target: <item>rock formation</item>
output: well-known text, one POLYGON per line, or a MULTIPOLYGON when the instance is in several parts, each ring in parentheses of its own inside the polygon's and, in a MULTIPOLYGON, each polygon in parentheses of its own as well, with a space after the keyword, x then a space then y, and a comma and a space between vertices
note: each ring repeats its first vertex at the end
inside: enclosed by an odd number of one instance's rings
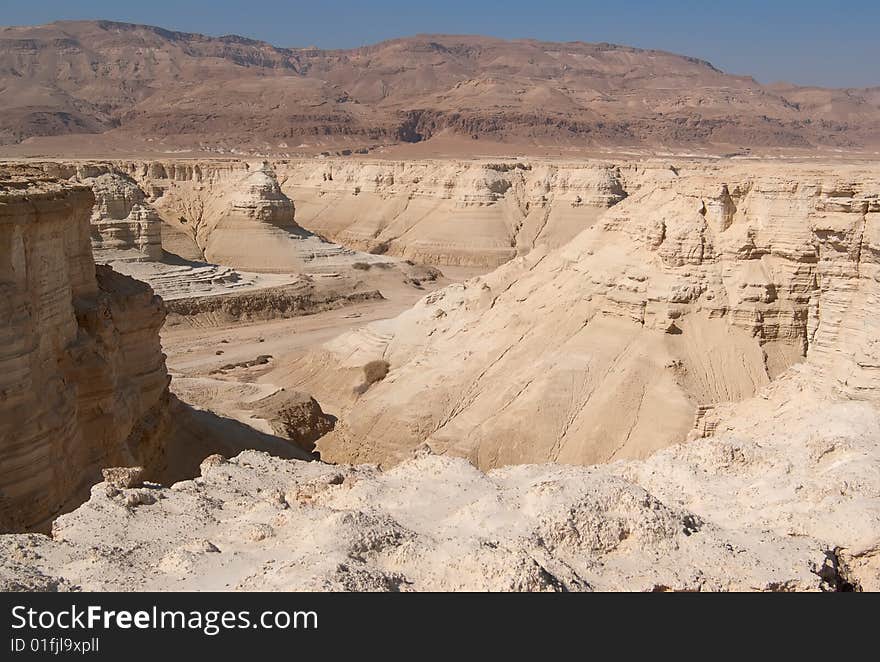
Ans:
POLYGON ((880 89, 807 88, 726 74, 702 59, 613 45, 425 34, 352 49, 284 48, 236 36, 212 37, 111 21, 63 21, 41 26, 0 27, 0 440, 0 590, 53 591, 116 590, 880 591, 880 99, 880 89))
MULTIPOLYGON (((337 338, 315 353, 256 358, 259 373, 233 363, 215 379, 185 377, 180 383, 205 405, 221 387, 246 419, 301 443, 302 449, 272 436, 265 449, 304 458, 314 442, 325 459, 369 463, 355 466, 285 460, 254 451, 205 458, 198 477, 161 487, 131 479, 139 470, 109 471, 84 505, 55 520, 52 536, 0 536, 0 588, 20 590, 246 589, 389 590, 875 590, 880 588, 880 415, 880 329, 874 311, 880 292, 880 181, 871 166, 654 164, 583 164, 575 169, 535 161, 511 187, 541 192, 558 209, 586 207, 584 228, 561 248, 533 239, 493 273, 433 292, 406 313, 337 338), (362 388, 371 361, 388 371, 362 388)), ((8 257, 1 276, 11 321, 0 412, 5 527, 41 526, 70 504, 63 497, 100 480, 100 468, 150 466, 162 463, 158 432, 167 422, 167 380, 155 332, 163 316, 147 287, 90 261, 87 222, 93 200, 88 187, 38 177, 4 180, 0 219, 8 257)), ((230 428, 211 412, 174 403, 186 443, 173 446, 177 464, 196 463, 207 453, 206 438, 239 450, 240 421, 230 428)), ((287 205, 258 172, 226 213, 272 226, 287 205)), ((254 303, 245 294, 177 300, 180 317, 245 319, 254 303)), ((501 204, 508 170, 471 165, 459 204, 501 204)), ((551 212, 547 226, 560 238, 579 225, 551 212)), ((296 306, 297 284, 261 294, 296 306)), ((156 201, 157 196, 146 179, 133 178, 156 201)), ((381 194, 403 195, 387 182, 381 194)))
POLYGON ((170 489, 117 489, 97 484, 87 505, 55 522, 53 540, 21 537, 0 539, 5 562, 0 569, 0 588, 117 590, 135 586, 155 590, 496 590, 555 591, 614 590, 833 590, 839 581, 838 569, 821 545, 812 540, 724 530, 685 510, 667 507, 644 490, 618 477, 562 466, 520 466, 485 475, 463 461, 426 455, 382 474, 369 467, 355 468, 283 461, 249 451, 226 463, 217 455, 203 462, 201 478, 176 484, 170 489), (83 564, 96 529, 110 533, 126 554, 83 564))
POLYGON ((505 162, 440 160, 403 162, 330 159, 324 162, 309 160, 276 163, 284 188, 297 200, 299 221, 308 229, 339 242, 371 252, 402 256, 426 264, 496 267, 537 245, 560 247, 593 222, 601 213, 627 196, 620 167, 612 164, 565 164, 536 161, 513 161, 505 162))
POLYGON ((92 213, 92 245, 96 261, 149 284, 166 302, 179 301, 176 312, 186 308, 221 309, 237 318, 233 311, 248 308, 253 318, 265 319, 295 315, 373 296, 390 285, 404 284, 405 288, 419 289, 422 283, 438 280, 440 271, 391 258, 360 253, 326 241, 296 225, 293 202, 281 191, 271 166, 265 162, 253 166, 241 161, 170 161, 164 162, 54 161, 28 163, 49 176, 90 185, 97 201, 92 213), (245 300, 271 301, 263 316, 252 305, 240 305, 245 300), (203 299, 227 294, 237 294, 236 301, 210 302, 203 299))
POLYGON ((95 199, 89 187, 47 180, 31 173, 26 177, 5 176, 0 183, 0 280, 4 346, 0 362, 0 527, 4 530, 43 528, 61 511, 77 503, 100 476, 101 467, 140 464, 152 472, 163 464, 163 435, 167 426, 168 377, 157 333, 165 317, 161 301, 147 285, 94 264, 90 247, 89 219, 95 199))
POLYGON ((307 272, 311 270, 336 269, 341 264, 337 256, 351 256, 351 252, 303 230, 294 220, 294 204, 281 190, 274 172, 267 162, 250 171, 226 190, 215 188, 205 205, 206 212, 194 228, 194 238, 209 261, 252 271, 275 272, 307 272))
POLYGON ((168 313, 167 325, 210 326, 222 326, 240 322, 245 323, 307 315, 342 307, 351 304, 366 301, 382 300, 384 296, 377 290, 362 291, 349 294, 342 294, 309 277, 300 277, 287 285, 254 289, 244 287, 219 294, 186 297, 177 292, 177 296, 165 303, 168 313))
POLYGON ((266 161, 252 165, 241 161, 197 162, 118 162, 112 166, 130 174, 149 195, 149 201, 163 219, 170 239, 165 248, 185 258, 193 258, 249 272, 290 274, 313 274, 359 281, 370 279, 364 273, 352 274, 353 264, 383 265, 406 278, 429 279, 438 277, 438 272, 382 256, 361 253, 331 242, 299 226, 295 220, 294 202, 281 190, 273 166, 266 161))
POLYGON ((318 444, 323 457, 337 461, 394 463, 424 441, 442 453, 465 456, 482 468, 545 461, 585 464, 644 456, 693 434, 709 434, 717 425, 715 407, 749 398, 806 356, 812 374, 832 392, 877 402, 877 323, 869 312, 878 295, 876 241, 879 180, 870 169, 844 168, 834 171, 791 165, 782 175, 773 167, 754 164, 747 168, 694 166, 653 174, 651 183, 633 191, 560 250, 539 247, 486 276, 430 294, 398 319, 378 322, 328 343, 325 350, 292 365, 295 382, 340 415, 341 424, 318 444), (389 377, 358 396, 361 366, 377 358, 390 362, 389 377), (331 362, 346 369, 329 374, 319 368, 331 362))
POLYGON ((276 434, 288 439, 310 452, 314 451, 316 441, 331 430, 335 423, 335 418, 326 414, 315 400, 307 394, 282 390, 256 402, 254 410, 256 414, 269 422, 276 434))
POLYGON ((161 232, 162 222, 155 210, 145 200, 144 194, 134 181, 117 173, 103 173, 92 178, 81 172, 78 179, 92 188, 96 201, 91 220, 92 249, 96 262, 135 261, 161 261, 164 256, 162 246, 161 232))
POLYGON ((483 473, 461 459, 438 456, 423 448, 390 470, 286 461, 250 451, 228 461, 216 455, 202 462, 200 477, 160 489, 108 489, 107 483, 94 486, 89 503, 56 521, 52 537, 0 537, 0 588, 24 590, 525 590, 689 590, 877 590, 880 586, 880 493, 876 477, 880 461, 877 408, 867 403, 829 400, 796 376, 750 402, 725 434, 670 448, 648 459, 587 468, 552 464, 512 466, 483 473), (94 554, 94 530, 102 531, 124 554, 94 554))

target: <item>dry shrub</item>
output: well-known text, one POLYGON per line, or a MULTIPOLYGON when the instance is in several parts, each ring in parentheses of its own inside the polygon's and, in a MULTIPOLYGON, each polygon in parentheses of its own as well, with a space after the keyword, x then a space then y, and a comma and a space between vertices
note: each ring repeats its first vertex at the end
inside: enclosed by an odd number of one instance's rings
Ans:
POLYGON ((364 382, 353 388, 354 393, 359 396, 367 392, 371 385, 384 379, 388 374, 390 367, 389 362, 384 360, 373 360, 363 366, 364 378, 364 382))
POLYGON ((390 365, 387 360, 373 360, 363 366, 365 382, 368 386, 384 379, 387 375, 389 371, 390 365))

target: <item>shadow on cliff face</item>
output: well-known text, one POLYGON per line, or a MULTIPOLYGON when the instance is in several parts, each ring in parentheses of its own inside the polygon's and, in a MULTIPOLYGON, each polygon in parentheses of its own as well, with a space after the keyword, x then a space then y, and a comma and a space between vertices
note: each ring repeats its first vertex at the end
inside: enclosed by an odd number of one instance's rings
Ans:
POLYGON ((219 415, 211 411, 198 409, 173 397, 172 411, 173 429, 167 441, 165 468, 157 478, 163 484, 168 485, 200 475, 200 464, 208 455, 217 454, 232 457, 245 450, 259 450, 284 459, 312 460, 316 457, 289 440, 259 431, 239 421, 219 415))

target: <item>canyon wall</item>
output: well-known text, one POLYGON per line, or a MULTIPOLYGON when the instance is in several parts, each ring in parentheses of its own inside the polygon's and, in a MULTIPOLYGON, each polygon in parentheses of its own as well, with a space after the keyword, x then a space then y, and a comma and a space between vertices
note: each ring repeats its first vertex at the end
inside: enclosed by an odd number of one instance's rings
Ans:
POLYGON ((91 186, 96 202, 91 218, 92 244, 96 260, 151 285, 165 301, 276 289, 290 305, 284 304, 273 313, 286 315, 334 301, 339 305, 382 291, 420 289, 424 281, 434 281, 442 274, 436 269, 385 256, 362 253, 325 240, 296 224, 294 203, 281 189, 271 164, 264 162, 249 163, 236 160, 172 160, 164 161, 119 161, 29 162, 27 167, 36 168, 49 176, 91 186), (293 294, 305 307, 300 306, 287 294, 293 294), (303 284, 309 292, 303 298, 303 284))
MULTIPOLYGON (((306 355, 276 356, 264 376, 289 392, 305 387, 338 422, 316 445, 324 459, 370 463, 361 467, 287 461, 249 450, 235 458, 207 457, 197 478, 166 487, 94 485, 88 502, 56 520, 52 536, 0 536, 0 589, 523 590, 877 590, 880 586, 880 342, 880 175, 875 167, 789 164, 584 164, 577 181, 601 181, 611 169, 625 194, 593 199, 589 222, 561 248, 537 240, 492 273, 431 293, 399 318, 373 323, 306 355), (365 384, 364 365, 387 360, 388 375, 365 384)), ((156 334, 163 315, 148 287, 91 262, 88 245, 92 195, 85 186, 32 180, 0 184, 0 282, 8 324, 0 363, 0 480, 5 528, 39 527, 69 505, 62 495, 94 484, 98 467, 114 464, 160 464, 167 381, 156 334)), ((167 169, 152 193, 145 163, 131 177, 156 201, 169 194, 167 169)), ((576 194, 551 187, 547 198, 575 211, 588 197, 580 183, 576 194)), ((180 299, 183 316, 217 315, 213 301, 180 299)), ((467 232, 449 233, 459 255, 466 251, 467 232)), ((240 183, 250 171, 220 164, 240 183)), ((441 214, 432 223, 457 223, 441 214)), ((485 195, 489 179, 473 187, 485 195)))
POLYGON ((558 250, 541 245, 488 275, 431 294, 397 319, 378 322, 329 343, 324 350, 290 365, 290 379, 339 415, 343 424, 318 443, 324 459, 394 463, 423 441, 439 452, 468 457, 480 467, 547 461, 583 464, 642 457, 691 435, 710 435, 719 425, 716 408, 751 397, 805 358, 811 375, 829 393, 877 401, 879 323, 870 312, 878 297, 877 243, 880 178, 872 168, 842 167, 832 170, 801 165, 691 166, 652 172, 651 185, 629 186, 629 195, 601 215, 572 241, 558 250), (390 374, 360 394, 361 366, 376 359, 390 362, 390 374), (329 362, 346 369, 329 374, 320 368, 329 362))
POLYGON ((387 258, 375 256, 359 256, 353 251, 325 240, 301 228, 295 220, 294 202, 281 190, 272 166, 266 162, 249 164, 242 161, 194 162, 115 162, 114 167, 132 176, 148 194, 149 201, 163 220, 168 231, 167 249, 185 258, 196 259, 247 271, 275 273, 327 273, 346 268, 358 258, 372 262, 389 262, 387 258))
MULTIPOLYGON (((631 192, 675 176, 667 163, 593 162, 442 160, 388 161, 351 158, 250 162, 231 159, 42 163, 47 174, 92 184, 99 202, 94 215, 96 249, 109 260, 125 241, 146 256, 144 248, 155 246, 158 232, 165 250, 185 259, 216 263, 241 270, 259 272, 329 273, 354 260, 390 264, 389 255, 428 265, 493 268, 538 246, 561 247, 631 192), (153 221, 161 219, 161 231, 153 221)), ((160 259, 160 254, 151 251, 148 260, 160 259)))
POLYGON ((297 203, 298 221, 309 229, 348 246, 375 253, 388 253, 426 264, 495 267, 538 245, 560 247, 594 222, 608 208, 626 197, 625 176, 621 166, 609 163, 555 163, 543 161, 382 161, 355 159, 316 159, 275 163, 283 188, 297 203))
POLYGON ((147 285, 94 264, 91 251, 89 222, 95 198, 88 186, 60 183, 30 173, 27 177, 5 176, 0 183, 0 279, 3 343, 0 370, 0 529, 15 530, 44 527, 61 511, 85 497, 105 466, 142 464, 151 471, 163 463, 162 437, 167 426, 168 378, 158 334, 164 318, 163 304, 147 285))

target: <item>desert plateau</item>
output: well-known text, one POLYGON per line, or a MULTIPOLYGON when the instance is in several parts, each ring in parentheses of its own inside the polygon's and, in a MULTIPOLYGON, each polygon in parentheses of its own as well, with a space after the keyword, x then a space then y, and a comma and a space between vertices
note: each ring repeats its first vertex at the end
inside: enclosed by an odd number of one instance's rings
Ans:
POLYGON ((217 37, 107 20, 74 20, 0 30, 0 591, 879 591, 880 567, 880 87, 838 88, 759 82, 690 56, 606 43, 423 34, 353 48, 283 47, 240 36, 217 37))

